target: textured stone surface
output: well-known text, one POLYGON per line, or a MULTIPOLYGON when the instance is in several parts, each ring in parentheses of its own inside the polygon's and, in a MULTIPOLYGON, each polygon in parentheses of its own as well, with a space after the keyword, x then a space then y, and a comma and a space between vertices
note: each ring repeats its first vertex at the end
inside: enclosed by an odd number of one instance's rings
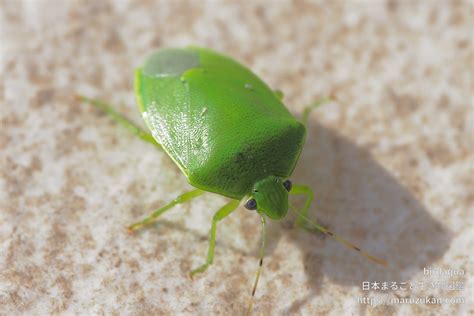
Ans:
POLYGON ((305 105, 323 95, 331 95, 336 102, 321 108, 311 115, 308 141, 293 180, 311 185, 318 195, 310 215, 370 252, 390 261, 390 268, 379 267, 328 239, 292 228, 292 218, 270 224, 265 265, 254 308, 256 314, 448 315, 473 313, 474 183, 473 38, 473 3, 433 1, 350 2, 333 1, 322 4, 275 2, 253 4, 186 1, 87 3, 79 1, 2 1, 0 6, 1 32, 1 99, 0 286, 0 314, 242 314, 247 304, 257 263, 260 232, 258 215, 241 209, 219 225, 215 264, 204 274, 192 281, 186 277, 191 268, 203 263, 207 249, 207 235, 212 214, 226 199, 209 194, 167 213, 159 223, 130 237, 123 228, 190 187, 170 159, 94 110, 73 100, 76 91, 108 100, 137 123, 141 121, 134 103, 132 88, 133 70, 156 47, 196 44, 227 52, 253 69, 273 87, 285 91, 285 103, 298 116, 305 105), (433 289, 362 291, 362 281, 416 282, 459 281, 469 288, 459 292, 433 289), (356 301, 365 295, 372 298, 465 297, 465 304, 407 304, 370 306, 356 301), (464 269, 465 275, 455 277, 423 276, 423 268, 464 269))

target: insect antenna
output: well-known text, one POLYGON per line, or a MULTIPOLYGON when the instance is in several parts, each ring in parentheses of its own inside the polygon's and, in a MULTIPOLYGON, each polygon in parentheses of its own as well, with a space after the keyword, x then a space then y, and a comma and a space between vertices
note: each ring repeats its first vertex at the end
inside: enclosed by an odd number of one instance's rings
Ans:
POLYGON ((260 215, 261 219, 262 231, 261 241, 262 239, 261 246, 259 256, 259 265, 258 269, 256 273, 256 277, 254 283, 250 300, 247 310, 246 315, 250 315, 252 308, 255 294, 259 280, 260 276, 263 266, 263 261, 265 246, 265 229, 266 223, 264 215, 260 215))
POLYGON ((384 266, 387 267, 388 265, 387 261, 369 254, 352 243, 343 238, 338 235, 334 234, 333 232, 326 228, 309 220, 307 217, 297 211, 291 206, 290 209, 312 226, 316 229, 327 235, 331 237, 347 248, 354 250, 358 252, 365 257, 371 261, 384 266))

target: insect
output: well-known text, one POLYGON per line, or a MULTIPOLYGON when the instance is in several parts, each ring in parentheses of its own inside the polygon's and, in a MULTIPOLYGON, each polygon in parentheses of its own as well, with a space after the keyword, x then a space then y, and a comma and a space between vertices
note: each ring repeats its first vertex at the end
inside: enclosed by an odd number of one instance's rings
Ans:
POLYGON ((305 110, 302 121, 295 118, 282 103, 282 93, 271 89, 251 71, 232 59, 209 49, 194 47, 161 49, 151 55, 142 66, 135 71, 135 94, 139 109, 150 133, 146 132, 118 113, 109 105, 101 101, 80 96, 80 100, 91 104, 104 111, 135 134, 168 154, 195 189, 184 193, 140 221, 128 226, 131 232, 152 222, 175 205, 188 202, 208 191, 230 198, 229 202, 216 211, 212 221, 206 262, 191 271, 191 276, 204 272, 213 262, 218 222, 236 210, 241 203, 249 210, 255 211, 260 215, 262 228, 262 240, 259 265, 252 292, 252 302, 261 272, 265 245, 265 219, 278 220, 286 216, 289 209, 294 209, 289 202, 289 195, 304 195, 306 199, 304 206, 297 214, 297 224, 303 228, 319 230, 378 263, 385 264, 383 260, 374 257, 323 227, 311 221, 307 217, 314 195, 310 187, 302 184, 292 184, 290 178, 300 155, 306 136, 305 122, 310 111, 317 103, 305 110))

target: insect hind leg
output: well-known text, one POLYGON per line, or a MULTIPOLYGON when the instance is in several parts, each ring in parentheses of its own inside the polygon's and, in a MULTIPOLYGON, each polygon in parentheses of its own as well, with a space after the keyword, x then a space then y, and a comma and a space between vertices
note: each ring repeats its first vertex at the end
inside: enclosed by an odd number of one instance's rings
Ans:
POLYGON ((152 144, 159 149, 162 150, 162 146, 148 133, 131 121, 121 114, 115 111, 115 109, 109 104, 100 100, 88 98, 80 95, 75 96, 82 102, 89 104, 97 108, 109 116, 118 123, 126 128, 135 135, 147 142, 152 144))
POLYGON ((319 99, 308 105, 304 108, 301 120, 302 123, 306 126, 308 125, 308 121, 310 113, 314 110, 321 106, 334 101, 334 100, 327 96, 326 96, 319 99))

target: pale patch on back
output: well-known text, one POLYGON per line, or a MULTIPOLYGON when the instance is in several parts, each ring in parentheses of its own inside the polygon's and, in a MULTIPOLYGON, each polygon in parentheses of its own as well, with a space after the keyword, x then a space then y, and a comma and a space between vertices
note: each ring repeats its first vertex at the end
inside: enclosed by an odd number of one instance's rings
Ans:
POLYGON ((187 70, 201 66, 200 65, 199 54, 195 52, 179 49, 163 49, 154 53, 146 60, 142 69, 143 74, 150 77, 166 77, 179 76, 187 70))

